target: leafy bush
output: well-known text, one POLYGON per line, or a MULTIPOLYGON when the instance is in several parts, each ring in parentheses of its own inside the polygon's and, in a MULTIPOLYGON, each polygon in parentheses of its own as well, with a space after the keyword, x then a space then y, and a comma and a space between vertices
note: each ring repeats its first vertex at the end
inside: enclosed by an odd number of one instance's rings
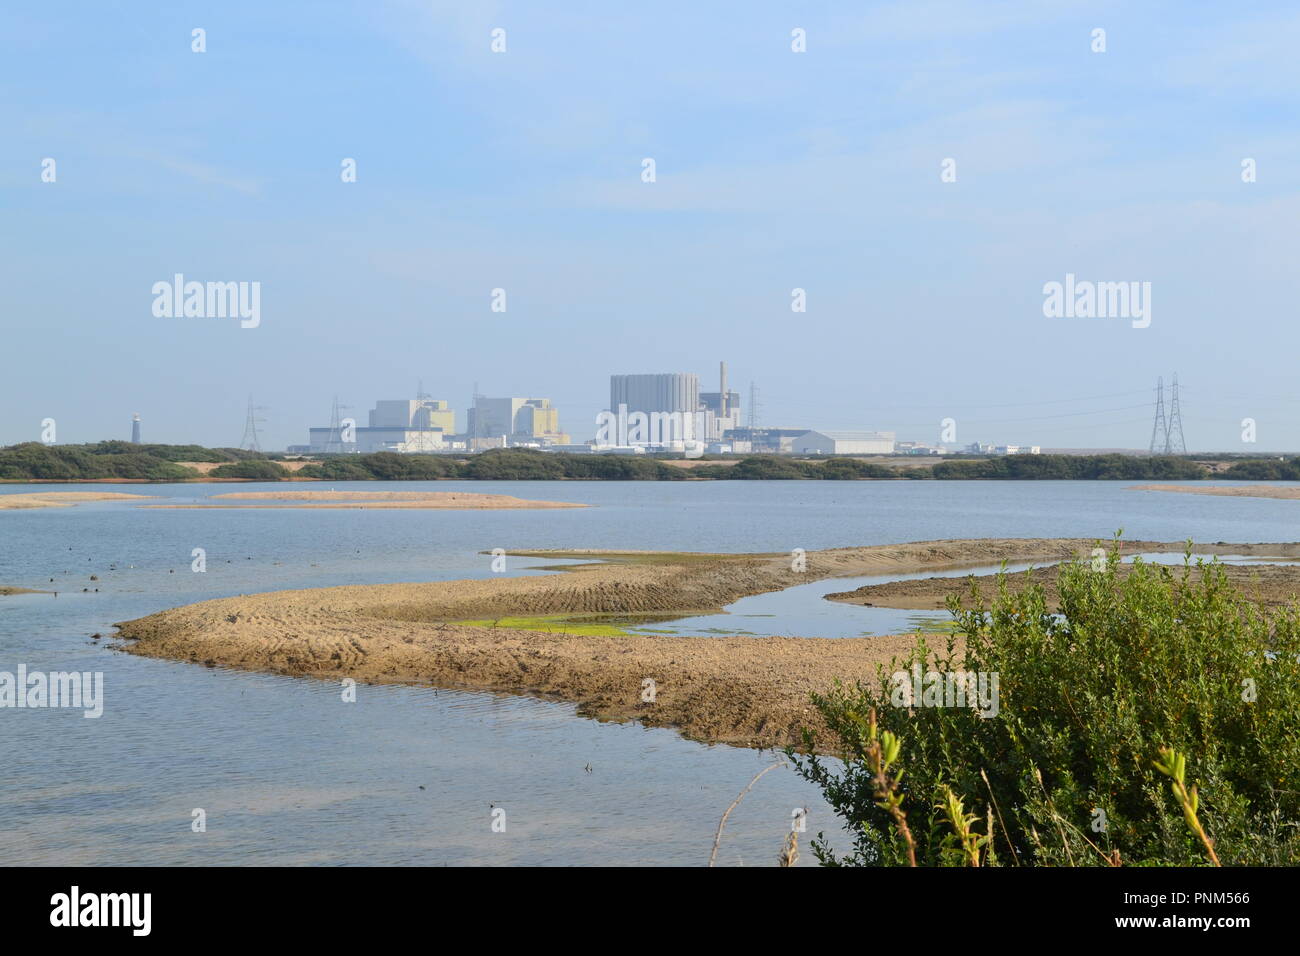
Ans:
POLYGON ((918 865, 1194 865, 1216 857, 1226 865, 1275 865, 1300 863, 1300 608, 1256 608, 1233 589, 1219 565, 1188 562, 1180 569, 1138 563, 1127 578, 1117 575, 1117 549, 1100 570, 1084 562, 1063 565, 1059 574, 1060 614, 1051 614, 1040 586, 1012 594, 1002 580, 991 610, 949 599, 963 642, 949 637, 946 650, 931 651, 922 639, 897 671, 965 671, 997 676, 998 714, 985 719, 970 707, 906 706, 911 680, 895 681, 882 668, 875 682, 837 687, 813 700, 833 734, 842 766, 816 755, 817 740, 805 735, 806 757, 790 753, 800 774, 817 784, 855 832, 855 850, 838 859, 820 839, 812 845, 823 864, 900 865, 914 852, 918 865))

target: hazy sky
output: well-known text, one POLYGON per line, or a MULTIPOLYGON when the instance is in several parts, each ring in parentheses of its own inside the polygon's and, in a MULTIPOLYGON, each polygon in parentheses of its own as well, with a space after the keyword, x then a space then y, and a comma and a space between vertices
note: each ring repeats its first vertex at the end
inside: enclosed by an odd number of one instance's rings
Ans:
POLYGON ((41 2, 0 10, 0 277, 3 281, 0 444, 39 439, 42 418, 56 419, 59 443, 129 437, 131 413, 143 415, 145 441, 238 444, 249 392, 265 407, 264 448, 306 442, 308 424, 327 425, 334 392, 361 421, 375 399, 413 396, 418 382, 463 413, 476 381, 484 394, 552 397, 574 437, 590 438, 613 372, 697 371, 711 389, 722 358, 744 400, 756 381, 765 425, 897 430, 900 438, 938 440, 940 419, 955 418, 959 440, 1142 448, 1149 442, 1155 378, 1179 373, 1189 449, 1300 449, 1299 351, 1300 11, 1292 4, 970 2, 824 3, 157 2, 41 2), (261 325, 244 329, 237 319, 154 317, 152 286, 178 273, 190 280, 261 282, 261 325), (1151 282, 1151 325, 1136 329, 1127 318, 1046 318, 1043 286, 1070 273, 1082 280, 1151 282), (1258 444, 1241 443, 1244 417, 1258 421, 1258 444), (807 312, 791 312, 791 289, 806 289, 807 312), (492 289, 506 289, 507 312, 490 311, 492 289), (341 182, 343 159, 357 160, 357 182, 341 182), (206 30, 206 53, 192 53, 192 29, 206 30), (506 53, 491 52, 493 28, 505 29, 506 53), (806 30, 806 53, 791 52, 793 29, 806 30), (56 182, 42 182, 43 159, 56 160, 56 182), (656 182, 641 181, 644 158, 655 159, 656 182), (1257 182, 1242 182, 1245 158, 1256 161, 1257 182), (956 160, 956 182, 940 178, 946 158, 956 160), (1093 52, 1095 28, 1105 29, 1105 52, 1093 52))

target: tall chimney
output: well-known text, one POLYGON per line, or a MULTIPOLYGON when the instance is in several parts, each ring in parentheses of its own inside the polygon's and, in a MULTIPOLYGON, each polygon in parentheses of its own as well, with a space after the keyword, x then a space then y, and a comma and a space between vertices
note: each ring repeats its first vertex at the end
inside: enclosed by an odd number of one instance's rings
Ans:
POLYGON ((141 444, 141 420, 139 414, 134 414, 132 421, 132 443, 141 444))
POLYGON ((723 360, 720 364, 720 417, 724 419, 728 418, 728 398, 726 368, 726 364, 723 360))

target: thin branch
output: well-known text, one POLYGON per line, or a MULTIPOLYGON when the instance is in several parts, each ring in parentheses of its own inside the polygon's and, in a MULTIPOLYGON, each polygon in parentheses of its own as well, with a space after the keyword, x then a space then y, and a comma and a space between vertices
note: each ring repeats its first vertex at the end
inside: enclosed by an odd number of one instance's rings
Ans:
POLYGON ((728 815, 732 812, 758 780, 769 771, 783 765, 784 761, 779 760, 775 763, 765 768, 755 775, 744 789, 738 795, 722 815, 718 826, 709 860, 708 866, 713 868, 728 815))
POLYGON ((1003 828, 1004 836, 1017 866, 1020 865, 1017 852, 1002 815, 1000 808, 997 804, 989 779, 984 769, 981 767, 981 774, 988 789, 993 807, 997 814, 1003 828))

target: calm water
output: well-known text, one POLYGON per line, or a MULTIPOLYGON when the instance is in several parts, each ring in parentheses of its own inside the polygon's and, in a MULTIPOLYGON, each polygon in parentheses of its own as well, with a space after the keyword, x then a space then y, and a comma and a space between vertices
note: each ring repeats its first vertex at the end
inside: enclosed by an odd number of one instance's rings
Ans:
MULTIPOLYGON (((327 864, 701 864, 707 860, 718 816, 772 754, 691 743, 669 731, 583 720, 570 705, 445 690, 361 686, 356 704, 343 704, 336 684, 232 672, 130 657, 88 638, 120 621, 196 600, 285 588, 490 576, 490 550, 575 547, 720 551, 784 551, 955 537, 1111 536, 1218 541, 1300 541, 1300 502, 1127 491, 1123 482, 963 482, 401 483, 400 490, 485 491, 596 505, 571 511, 151 510, 129 503, 95 503, 62 509, 0 512, 0 584, 59 590, 60 594, 0 597, 0 671, 103 671, 105 716, 90 721, 74 710, 0 710, 0 862, 66 864, 320 863, 327 864), (191 550, 207 551, 207 573, 190 572, 191 550), (190 831, 192 809, 207 811, 207 833, 190 831), (492 832, 492 806, 506 811, 506 832, 492 832)), ((859 635, 908 626, 915 612, 872 618, 873 609, 830 604, 819 595, 867 582, 845 579, 747 599, 723 614, 678 623, 694 632, 859 635)), ((725 865, 771 865, 795 807, 808 807, 808 828, 844 847, 848 839, 815 790, 786 769, 767 774, 731 815, 718 860, 725 865)), ((111 490, 190 500, 231 490, 229 485, 107 486, 111 490)), ((0 492, 92 490, 105 486, 5 485, 0 492)), ((509 574, 535 573, 548 562, 511 557, 509 574)), ((335 483, 337 489, 375 490, 374 483, 335 483)))

